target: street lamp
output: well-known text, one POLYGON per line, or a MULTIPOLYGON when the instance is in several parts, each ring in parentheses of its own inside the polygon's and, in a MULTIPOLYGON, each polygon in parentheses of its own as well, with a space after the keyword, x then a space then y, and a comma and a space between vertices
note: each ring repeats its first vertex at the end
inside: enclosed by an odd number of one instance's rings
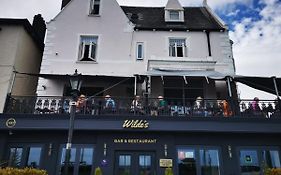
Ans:
POLYGON ((82 82, 81 76, 82 78, 82 74, 78 74, 76 69, 74 74, 69 76, 69 80, 71 88, 72 101, 70 103, 70 118, 68 132, 68 137, 66 146, 65 157, 65 165, 64 174, 67 175, 68 175, 68 169, 70 164, 71 152, 71 148, 72 140, 74 125, 74 121, 76 109, 76 103, 80 90, 82 82))

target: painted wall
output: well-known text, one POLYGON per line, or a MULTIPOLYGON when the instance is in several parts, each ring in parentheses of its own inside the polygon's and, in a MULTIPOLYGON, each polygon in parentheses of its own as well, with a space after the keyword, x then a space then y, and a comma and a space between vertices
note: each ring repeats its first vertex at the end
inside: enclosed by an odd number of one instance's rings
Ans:
POLYGON ((0 113, 3 112, 4 104, 6 99, 7 93, 11 93, 13 95, 27 96, 28 95, 35 95, 37 85, 38 77, 28 76, 30 75, 14 74, 13 72, 14 70, 18 72, 27 73, 39 73, 41 61, 41 52, 36 45, 30 36, 26 31, 23 26, 1 26, 2 30, 0 32, 0 68, 1 66, 0 73, 0 113))
MULTIPOLYGON (((181 68, 185 69, 190 61, 217 61, 214 70, 227 74, 233 74, 234 71, 231 60, 227 54, 231 51, 228 34, 227 32, 211 32, 210 38, 212 47, 211 45, 213 56, 209 58, 208 51, 207 37, 205 32, 186 32, 142 31, 133 31, 133 25, 131 24, 116 0, 101 1, 100 16, 89 16, 90 0, 85 1, 73 0, 47 25, 47 32, 46 45, 42 62, 41 73, 46 74, 58 74, 60 75, 73 74, 75 69, 84 75, 128 76, 131 77, 135 74, 144 74, 148 69, 149 60, 170 61, 172 60, 171 67, 181 68), (84 62, 78 61, 79 44, 81 35, 89 35, 98 36, 97 57, 97 62, 84 62), (169 57, 169 37, 178 38, 185 38, 187 46, 187 58, 177 58, 169 57), (136 60, 136 46, 137 42, 144 42, 144 52, 145 56, 144 60, 136 60), (185 61, 183 65, 181 61, 185 61)), ((37 91, 38 95, 62 95, 61 90, 65 84, 60 83, 56 85, 47 85, 54 80, 40 79, 37 91), (42 89, 42 86, 50 86, 46 89, 42 89)), ((204 63, 199 63, 193 68, 203 67, 207 65, 204 63)))

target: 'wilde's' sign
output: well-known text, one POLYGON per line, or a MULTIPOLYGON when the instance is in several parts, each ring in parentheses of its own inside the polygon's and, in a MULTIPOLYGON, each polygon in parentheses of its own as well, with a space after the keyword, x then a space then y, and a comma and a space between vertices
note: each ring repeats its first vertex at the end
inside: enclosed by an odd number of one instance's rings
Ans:
POLYGON ((140 129, 145 129, 149 127, 149 123, 145 120, 125 120, 123 124, 123 128, 127 128, 140 129))

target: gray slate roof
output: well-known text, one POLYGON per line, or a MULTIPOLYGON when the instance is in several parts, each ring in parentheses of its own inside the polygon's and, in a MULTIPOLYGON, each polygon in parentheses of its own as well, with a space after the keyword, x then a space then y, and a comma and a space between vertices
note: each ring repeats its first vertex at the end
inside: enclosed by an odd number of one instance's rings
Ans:
POLYGON ((203 31, 201 30, 214 31, 225 30, 214 18, 207 10, 205 7, 184 7, 184 14, 185 22, 165 22, 165 18, 164 16, 165 12, 164 7, 135 7, 121 6, 126 15, 128 16, 132 23, 136 25, 135 29, 142 30, 154 30, 152 29, 163 31, 173 30, 176 31, 184 31, 188 30, 193 31, 203 31))

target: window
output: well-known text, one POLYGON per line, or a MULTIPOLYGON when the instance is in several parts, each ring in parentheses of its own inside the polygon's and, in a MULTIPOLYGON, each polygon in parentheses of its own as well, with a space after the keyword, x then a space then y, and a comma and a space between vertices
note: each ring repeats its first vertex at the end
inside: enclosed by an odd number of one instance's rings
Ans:
POLYGON ((137 49, 136 54, 137 60, 142 60, 144 57, 144 46, 142 42, 138 42, 137 44, 137 48, 136 51, 137 49))
POLYGON ((169 39, 169 56, 174 57, 185 57, 186 55, 186 50, 185 39, 169 39))
POLYGON ((79 49, 79 61, 96 61, 97 45, 98 37, 96 36, 81 36, 80 40, 79 49))
POLYGON ((90 14, 95 15, 99 15, 100 13, 100 0, 91 0, 90 5, 90 14))
POLYGON ((175 20, 175 21, 180 19, 180 12, 178 11, 169 11, 169 14, 170 20, 175 20))
POLYGON ((9 157, 8 165, 12 167, 20 167, 21 165, 22 158, 23 148, 10 148, 9 157))
MULTIPOLYGON (((91 175, 93 162, 94 149, 92 146, 88 145, 73 145, 72 149, 71 147, 70 158, 70 163, 68 167, 68 174, 71 175, 78 175, 76 174, 82 175, 80 174, 87 175, 91 175)), ((61 158, 59 164, 60 167, 59 172, 60 170, 59 174, 64 174, 65 168, 65 162, 66 150, 63 145, 63 147, 61 149, 61 154, 60 152, 61 158)))
POLYGON ((40 168, 40 164, 41 154, 42 148, 40 147, 25 146, 23 147, 11 147, 9 151, 9 156, 8 165, 12 167, 25 167, 40 168))
POLYGON ((184 148, 180 148, 177 150, 178 154, 178 174, 181 175, 187 175, 185 174, 194 175, 200 175, 198 174, 205 175, 219 175, 223 174, 221 172, 219 150, 217 149, 210 148, 190 147, 182 147, 184 148))

